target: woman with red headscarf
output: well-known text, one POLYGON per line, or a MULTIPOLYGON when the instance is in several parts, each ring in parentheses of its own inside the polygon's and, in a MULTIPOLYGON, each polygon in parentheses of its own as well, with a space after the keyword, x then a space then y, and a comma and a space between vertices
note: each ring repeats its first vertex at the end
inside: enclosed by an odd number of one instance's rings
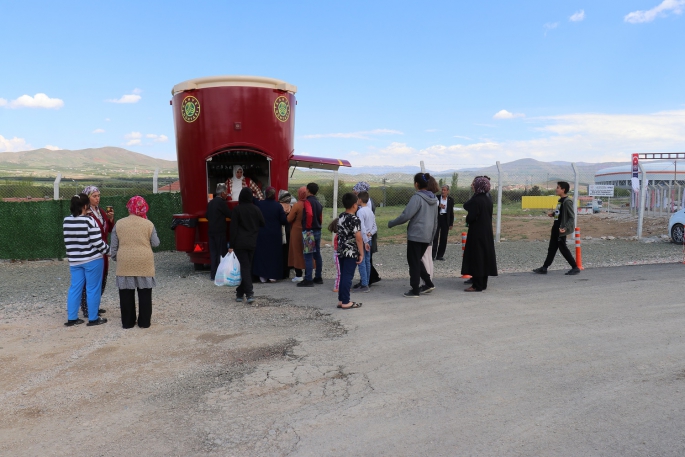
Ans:
POLYGON ((304 202, 307 196, 307 188, 304 186, 299 188, 297 193, 298 201, 292 207, 291 211, 287 216, 287 220, 291 225, 291 232, 288 259, 288 265, 295 269, 296 277, 291 280, 294 282, 301 282, 303 279, 303 270, 305 269, 304 250, 302 232, 302 216, 304 209, 304 202))
POLYGON ((118 221, 113 229, 111 239, 111 259, 117 262, 116 275, 117 286, 119 290, 122 326, 127 329, 133 327, 137 323, 139 327, 147 329, 150 325, 152 306, 151 296, 152 288, 156 287, 154 260, 152 248, 158 246, 160 242, 153 223, 147 220, 148 204, 142 197, 136 196, 131 198, 127 204, 128 216, 118 221), (136 288, 138 292, 139 311, 136 319, 135 294, 136 288))

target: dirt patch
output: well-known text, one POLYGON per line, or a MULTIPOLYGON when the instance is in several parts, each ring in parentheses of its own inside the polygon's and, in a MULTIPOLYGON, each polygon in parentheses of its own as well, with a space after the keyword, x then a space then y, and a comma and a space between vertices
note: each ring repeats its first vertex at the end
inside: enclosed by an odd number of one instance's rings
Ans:
MULTIPOLYGON (((636 236, 637 230, 637 217, 628 214, 614 213, 600 213, 589 215, 578 215, 578 225, 581 230, 581 237, 587 237, 598 238, 611 236, 626 239, 636 236)), ((553 219, 540 212, 536 211, 529 215, 521 216, 502 215, 501 232, 502 238, 511 241, 525 240, 540 241, 548 240, 553 219)), ((662 217, 645 217, 643 223, 643 236, 648 236, 666 235, 668 227, 668 216, 662 217)), ((461 231, 465 232, 469 229, 456 218, 455 223, 449 237, 449 243, 461 243, 461 231)), ((381 244, 391 244, 406 243, 406 234, 386 237, 378 242, 381 244)), ((493 222, 493 231, 495 227, 496 222, 493 222)))

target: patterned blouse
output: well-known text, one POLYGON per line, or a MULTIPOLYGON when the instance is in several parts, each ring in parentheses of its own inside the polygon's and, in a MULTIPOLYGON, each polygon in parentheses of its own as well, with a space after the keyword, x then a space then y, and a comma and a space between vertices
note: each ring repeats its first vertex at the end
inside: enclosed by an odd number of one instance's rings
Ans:
POLYGON ((356 215, 345 212, 340 214, 338 224, 338 256, 342 258, 347 258, 358 259, 360 254, 357 243, 355 234, 361 230, 361 223, 359 218, 356 215))

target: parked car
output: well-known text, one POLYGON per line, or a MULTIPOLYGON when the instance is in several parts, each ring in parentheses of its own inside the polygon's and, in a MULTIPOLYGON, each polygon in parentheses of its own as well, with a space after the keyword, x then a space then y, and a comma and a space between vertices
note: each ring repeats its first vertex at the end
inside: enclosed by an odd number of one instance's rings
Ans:
POLYGON ((599 213, 600 211, 600 206, 597 202, 596 200, 592 202, 586 204, 586 208, 588 208, 592 209, 592 213, 599 213))
POLYGON ((676 212, 670 217, 669 222, 668 232, 671 238, 674 243, 682 244, 684 243, 685 227, 685 208, 676 212))

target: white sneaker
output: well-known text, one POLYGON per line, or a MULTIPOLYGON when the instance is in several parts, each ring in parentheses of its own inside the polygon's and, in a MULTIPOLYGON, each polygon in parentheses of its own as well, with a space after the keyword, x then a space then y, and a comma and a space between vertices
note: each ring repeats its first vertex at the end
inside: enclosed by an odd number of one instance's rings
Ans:
POLYGON ((263 277, 261 277, 259 278, 261 283, 266 283, 267 281, 267 279, 263 277))
POLYGON ((294 283, 298 283, 303 281, 304 279, 304 277, 302 276, 300 277, 296 277, 292 278, 292 282, 294 283))

